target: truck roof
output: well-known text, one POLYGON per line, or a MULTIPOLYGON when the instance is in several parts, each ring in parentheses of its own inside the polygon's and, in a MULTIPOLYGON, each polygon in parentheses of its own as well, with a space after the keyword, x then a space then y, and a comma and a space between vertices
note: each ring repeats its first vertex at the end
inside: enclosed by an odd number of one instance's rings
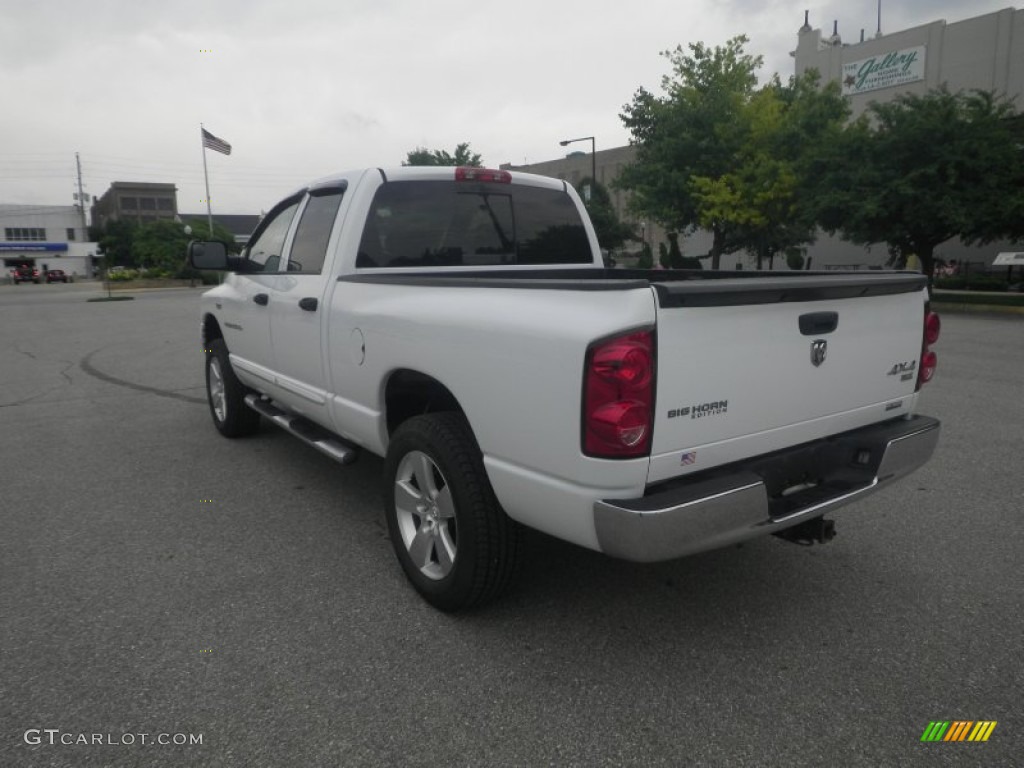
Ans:
MULTIPOLYGON (((339 172, 315 179, 308 184, 295 190, 296 194, 312 187, 336 183, 374 171, 380 173, 384 179, 392 181, 419 180, 455 180, 456 166, 394 166, 390 167, 372 167, 339 172)), ((554 189, 565 189, 567 184, 564 180, 525 172, 480 168, 476 168, 472 170, 506 174, 510 178, 512 183, 554 189)))

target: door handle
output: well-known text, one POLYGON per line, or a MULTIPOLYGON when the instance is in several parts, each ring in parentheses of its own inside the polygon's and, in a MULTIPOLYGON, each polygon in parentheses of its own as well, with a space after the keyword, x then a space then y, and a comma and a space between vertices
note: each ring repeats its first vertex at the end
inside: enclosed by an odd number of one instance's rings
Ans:
POLYGON ((308 311, 316 311, 318 306, 318 299, 314 297, 306 297, 299 300, 298 304, 301 309, 308 311))
POLYGON ((260 293, 253 296, 253 301, 257 304, 262 306, 266 306, 269 301, 269 295, 262 293, 260 293))
POLYGON ((808 313, 800 315, 798 321, 801 334, 806 336, 813 335, 823 335, 835 331, 838 325, 838 313, 826 311, 824 312, 818 312, 808 313))

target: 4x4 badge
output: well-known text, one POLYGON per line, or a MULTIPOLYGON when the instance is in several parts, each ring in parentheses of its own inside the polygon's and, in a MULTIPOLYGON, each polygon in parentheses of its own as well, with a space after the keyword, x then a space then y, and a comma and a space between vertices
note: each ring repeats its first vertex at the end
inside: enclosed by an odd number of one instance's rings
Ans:
POLYGON ((827 352, 827 340, 820 339, 812 342, 811 344, 810 357, 812 364, 816 367, 820 366, 826 358, 827 352))

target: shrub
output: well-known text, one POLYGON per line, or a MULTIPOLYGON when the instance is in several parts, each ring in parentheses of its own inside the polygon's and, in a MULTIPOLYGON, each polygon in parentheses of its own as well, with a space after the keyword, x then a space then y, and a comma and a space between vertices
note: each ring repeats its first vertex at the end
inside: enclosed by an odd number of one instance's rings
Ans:
POLYGON ((967 286, 970 290, 1006 292, 1007 288, 1007 283, 1005 279, 996 277, 986 276, 977 276, 979 277, 969 276, 967 286))
POLYGON ((654 264, 652 249, 648 243, 644 243, 639 257, 637 261, 637 268, 644 269, 649 269, 653 268, 654 264))
POLYGON ((953 306, 976 305, 1007 306, 1024 308, 1024 296, 1014 294, 992 295, 985 295, 966 291, 961 293, 951 294, 935 294, 931 300, 933 305, 941 310, 943 305, 953 306))
POLYGON ((1003 292, 1007 291, 1007 283, 1005 278, 987 275, 956 275, 958 276, 936 278, 933 284, 935 288, 950 290, 969 290, 1003 292))

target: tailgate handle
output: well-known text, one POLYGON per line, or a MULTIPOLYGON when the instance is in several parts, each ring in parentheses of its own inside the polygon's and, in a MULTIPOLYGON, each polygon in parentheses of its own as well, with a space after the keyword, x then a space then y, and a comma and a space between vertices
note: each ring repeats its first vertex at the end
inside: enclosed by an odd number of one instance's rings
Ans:
POLYGON ((825 311, 825 312, 806 313, 799 316, 799 327, 801 334, 806 336, 815 335, 821 335, 833 332, 838 326, 838 312, 825 311))

